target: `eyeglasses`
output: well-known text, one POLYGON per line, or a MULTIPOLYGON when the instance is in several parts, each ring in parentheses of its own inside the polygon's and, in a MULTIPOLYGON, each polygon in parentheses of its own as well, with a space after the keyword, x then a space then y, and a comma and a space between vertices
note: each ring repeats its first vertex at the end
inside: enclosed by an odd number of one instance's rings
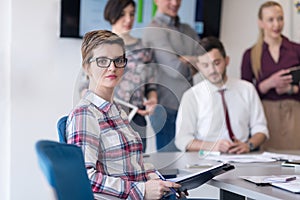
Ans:
POLYGON ((112 59, 105 57, 99 57, 92 59, 89 60, 89 63, 96 61, 97 66, 101 68, 108 68, 111 64, 111 62, 113 62, 116 68, 124 68, 126 66, 127 62, 127 58, 126 58, 122 56, 123 57, 117 57, 119 58, 112 59))

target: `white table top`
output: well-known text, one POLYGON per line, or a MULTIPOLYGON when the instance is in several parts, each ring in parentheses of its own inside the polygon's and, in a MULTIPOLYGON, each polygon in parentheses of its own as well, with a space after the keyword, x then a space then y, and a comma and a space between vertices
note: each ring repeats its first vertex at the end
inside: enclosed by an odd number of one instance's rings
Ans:
MULTIPOLYGON (((295 171, 295 169, 291 167, 282 167, 280 162, 273 162, 269 163, 234 163, 235 169, 224 174, 220 175, 207 183, 208 184, 219 188, 225 190, 255 199, 274 200, 280 199, 289 200, 287 199, 295 200, 300 199, 300 194, 296 194, 271 186, 258 186, 252 183, 246 181, 238 177, 240 176, 273 175, 286 175, 295 174, 300 175, 300 173, 295 171)), ((186 166, 188 164, 218 164, 218 162, 209 160, 201 159, 197 152, 189 152, 185 153, 179 152, 171 152, 167 153, 156 153, 152 154, 148 157, 144 158, 145 162, 149 162, 154 164, 157 169, 166 168, 178 168, 180 173, 179 175, 183 175, 187 173, 195 172, 195 170, 202 170, 200 169, 187 169, 186 166)), ((296 154, 300 154, 300 150, 299 152, 296 154)))

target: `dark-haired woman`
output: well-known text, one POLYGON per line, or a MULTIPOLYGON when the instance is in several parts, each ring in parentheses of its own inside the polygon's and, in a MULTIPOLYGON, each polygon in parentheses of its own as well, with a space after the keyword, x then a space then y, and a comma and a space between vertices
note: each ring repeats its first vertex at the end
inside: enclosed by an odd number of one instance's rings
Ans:
MULTIPOLYGON (((156 104, 157 104, 157 98, 156 85, 154 83, 156 68, 152 63, 152 50, 144 48, 141 39, 132 36, 131 33, 135 18, 135 11, 136 5, 133 0, 109 0, 105 6, 104 17, 112 26, 112 31, 118 35, 124 40, 126 52, 128 60, 127 68, 125 70, 124 75, 120 83, 115 89, 115 98, 116 98, 129 103, 139 108, 136 115, 135 114, 130 123, 134 130, 136 130, 141 136, 143 144, 143 153, 146 149, 146 131, 147 123, 145 117, 153 112, 156 104)), ((80 95, 85 93, 81 91, 85 91, 89 81, 82 77, 83 81, 81 81, 79 88, 80 95)), ((128 114, 131 110, 127 107, 123 107, 128 114)))

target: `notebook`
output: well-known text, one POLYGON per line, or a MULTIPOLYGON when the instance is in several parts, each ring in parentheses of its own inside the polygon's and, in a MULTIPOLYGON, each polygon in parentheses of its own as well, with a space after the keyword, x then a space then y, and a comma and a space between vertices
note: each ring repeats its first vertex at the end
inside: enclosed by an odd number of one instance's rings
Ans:
POLYGON ((167 179, 170 181, 175 182, 180 184, 181 186, 179 189, 179 191, 183 191, 193 189, 198 187, 215 177, 219 175, 227 172, 234 169, 235 167, 232 165, 228 163, 222 163, 220 164, 207 169, 188 175, 171 179, 167 179))

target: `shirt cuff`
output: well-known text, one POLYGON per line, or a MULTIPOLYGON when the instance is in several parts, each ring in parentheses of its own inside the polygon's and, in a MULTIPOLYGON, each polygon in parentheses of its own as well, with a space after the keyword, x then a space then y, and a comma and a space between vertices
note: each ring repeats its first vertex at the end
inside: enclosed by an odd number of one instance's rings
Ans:
POLYGON ((151 180, 155 179, 159 179, 159 177, 156 173, 152 172, 148 174, 148 179, 151 180))
MULTIPOLYGON (((136 189, 137 187, 140 192, 143 198, 144 196, 145 198, 145 182, 138 182, 136 185, 136 189)), ((134 199, 137 197, 132 198, 134 199)))

